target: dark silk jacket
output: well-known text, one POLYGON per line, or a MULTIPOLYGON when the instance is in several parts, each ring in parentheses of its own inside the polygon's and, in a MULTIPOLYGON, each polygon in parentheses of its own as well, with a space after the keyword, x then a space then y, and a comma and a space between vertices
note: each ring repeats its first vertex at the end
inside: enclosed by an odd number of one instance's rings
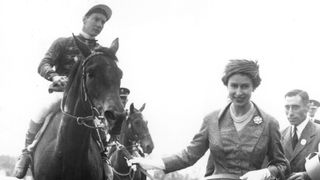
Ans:
POLYGON ((213 112, 204 118, 200 131, 196 134, 187 148, 177 154, 162 158, 165 164, 165 172, 167 173, 185 168, 192 165, 205 154, 208 149, 210 150, 210 156, 207 167, 215 169, 207 169, 207 171, 212 171, 214 175, 221 175, 225 174, 239 177, 252 170, 260 170, 266 156, 270 160, 267 167, 273 176, 284 180, 285 175, 289 173, 290 169, 288 161, 285 157, 283 148, 281 144, 281 137, 278 123, 274 118, 262 111, 255 105, 256 110, 252 120, 248 122, 240 132, 238 132, 233 124, 229 110, 230 103, 221 111, 219 110, 213 112))
MULTIPOLYGON (((51 81, 53 76, 59 75, 62 76, 68 76, 75 62, 84 58, 80 52, 80 51, 76 45, 74 40, 72 36, 71 37, 63 38, 59 38, 53 42, 49 49, 46 53, 44 57, 41 61, 38 67, 38 73, 43 77, 46 79, 51 81)), ((95 42, 97 41, 95 40, 88 40, 86 39, 81 35, 76 36, 82 41, 86 43, 90 49, 94 49, 94 48, 99 46, 99 44, 95 42)))

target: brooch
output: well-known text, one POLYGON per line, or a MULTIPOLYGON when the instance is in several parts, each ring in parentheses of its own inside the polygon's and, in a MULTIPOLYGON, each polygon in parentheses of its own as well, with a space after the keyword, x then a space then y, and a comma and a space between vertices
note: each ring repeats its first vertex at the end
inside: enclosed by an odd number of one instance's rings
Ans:
POLYGON ((301 145, 303 145, 303 147, 306 143, 306 139, 302 139, 301 141, 301 145))
POLYGON ((260 124, 263 122, 262 118, 259 116, 255 116, 253 120, 255 124, 259 125, 260 124))

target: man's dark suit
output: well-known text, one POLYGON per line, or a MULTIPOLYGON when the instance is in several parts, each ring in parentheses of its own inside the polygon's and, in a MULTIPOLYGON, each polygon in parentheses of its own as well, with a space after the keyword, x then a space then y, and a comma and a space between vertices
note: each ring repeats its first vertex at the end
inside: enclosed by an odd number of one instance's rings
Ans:
POLYGON ((319 151, 318 150, 318 145, 320 142, 320 126, 310 121, 309 121, 306 126, 303 130, 300 137, 298 142, 294 150, 292 149, 291 126, 288 127, 281 132, 282 137, 281 141, 283 145, 286 158, 289 160, 292 172, 302 172, 306 171, 305 168, 305 159, 310 153, 319 151))

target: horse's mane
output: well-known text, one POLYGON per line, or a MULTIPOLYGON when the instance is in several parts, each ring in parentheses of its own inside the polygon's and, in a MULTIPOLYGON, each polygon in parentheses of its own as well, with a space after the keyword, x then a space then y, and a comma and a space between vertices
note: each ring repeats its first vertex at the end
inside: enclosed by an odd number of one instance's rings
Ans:
POLYGON ((69 92, 70 89, 72 84, 74 83, 72 83, 76 78, 77 76, 77 72, 80 71, 82 72, 82 69, 78 69, 83 67, 81 66, 84 60, 79 60, 81 61, 77 61, 73 66, 68 77, 68 81, 67 85, 65 89, 65 92, 69 92))

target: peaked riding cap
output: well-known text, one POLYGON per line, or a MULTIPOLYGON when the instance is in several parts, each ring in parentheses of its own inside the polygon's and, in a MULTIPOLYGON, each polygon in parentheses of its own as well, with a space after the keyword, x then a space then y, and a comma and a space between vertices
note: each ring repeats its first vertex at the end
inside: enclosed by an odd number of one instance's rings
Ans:
POLYGON ((112 14, 112 10, 106 5, 102 4, 97 4, 99 5, 96 5, 89 9, 87 13, 85 15, 86 17, 89 16, 94 13, 100 13, 106 16, 106 19, 109 20, 112 14))
POLYGON ((318 108, 320 105, 319 101, 315 100, 311 99, 313 100, 308 101, 310 102, 310 107, 313 108, 318 108))
POLYGON ((128 96, 130 94, 130 90, 126 88, 122 87, 121 89, 120 87, 120 96, 128 96))

